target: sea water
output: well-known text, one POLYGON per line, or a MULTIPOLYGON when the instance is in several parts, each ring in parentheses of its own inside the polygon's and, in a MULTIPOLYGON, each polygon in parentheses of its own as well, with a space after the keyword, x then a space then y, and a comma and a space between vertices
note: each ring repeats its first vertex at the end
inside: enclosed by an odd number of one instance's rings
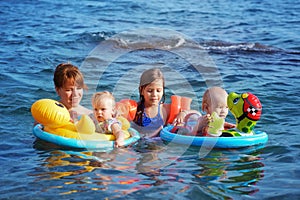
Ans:
MULTIPOLYGON (((97 1, 93 0, 71 1, 42 0, 38 1, 11 1, 5 0, 0 2, 0 32, 1 36, 0 77, 1 88, 0 93, 0 131, 0 166, 1 170, 0 199, 205 199, 300 199, 299 142, 300 68, 300 1, 281 1, 235 1, 231 0, 211 1, 163 1, 157 0, 143 1, 97 1), (78 66, 84 74, 89 89, 85 94, 82 104, 90 108, 90 99, 93 92, 107 90, 114 92, 116 99, 131 98, 138 101, 138 87, 139 77, 143 70, 153 66, 162 68, 166 78, 166 102, 170 102, 170 95, 175 94, 192 97, 192 109, 200 110, 203 93, 208 86, 220 85, 230 92, 251 92, 259 98, 263 106, 262 116, 255 128, 269 133, 269 142, 263 147, 252 147, 240 149, 209 149, 162 143, 160 140, 143 140, 131 147, 118 149, 108 152, 86 151, 58 148, 48 143, 36 140, 32 133, 33 119, 30 112, 31 105, 38 99, 47 98, 57 99, 52 80, 55 66, 62 62, 70 62, 78 66)), ((233 116, 229 114, 228 121, 234 122, 233 116)))

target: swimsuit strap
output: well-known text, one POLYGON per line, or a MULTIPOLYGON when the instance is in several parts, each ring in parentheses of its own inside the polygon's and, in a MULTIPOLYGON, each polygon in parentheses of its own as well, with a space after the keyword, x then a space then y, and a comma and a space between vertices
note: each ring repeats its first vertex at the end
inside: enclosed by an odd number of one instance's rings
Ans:
POLYGON ((148 117, 146 113, 144 111, 144 116, 148 118, 153 119, 159 117, 160 117, 160 104, 158 107, 158 111, 157 115, 152 118, 148 117))
POLYGON ((160 116, 160 103, 158 106, 158 114, 154 117, 159 116, 160 116))

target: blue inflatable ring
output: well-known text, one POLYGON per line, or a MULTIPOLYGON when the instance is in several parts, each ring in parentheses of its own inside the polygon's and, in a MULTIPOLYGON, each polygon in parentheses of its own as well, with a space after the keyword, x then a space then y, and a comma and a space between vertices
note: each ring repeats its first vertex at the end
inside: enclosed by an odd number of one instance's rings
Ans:
POLYGON ((249 136, 231 137, 208 137, 192 136, 182 135, 174 133, 169 132, 174 127, 171 125, 165 127, 161 130, 160 135, 161 139, 165 141, 174 143, 181 144, 196 146, 205 146, 217 148, 239 148, 257 145, 261 145, 265 144, 268 140, 268 136, 266 132, 256 130, 254 135, 249 136))
MULTIPOLYGON (((33 129, 33 134, 38 138, 47 142, 49 142, 55 144, 59 146, 72 148, 87 149, 113 149, 114 147, 114 141, 104 140, 82 140, 71 138, 69 138, 57 135, 47 132, 43 130, 43 126, 41 124, 37 124, 33 129)), ((134 129, 130 128, 128 130, 131 136, 124 141, 124 146, 128 146, 135 143, 136 142, 140 139, 140 135, 139 132, 134 129)))

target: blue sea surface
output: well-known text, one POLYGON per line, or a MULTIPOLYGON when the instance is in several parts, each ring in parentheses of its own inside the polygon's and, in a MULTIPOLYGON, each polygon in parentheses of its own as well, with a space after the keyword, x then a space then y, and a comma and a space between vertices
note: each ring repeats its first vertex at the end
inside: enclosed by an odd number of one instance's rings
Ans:
MULTIPOLYGON (((300 199, 300 161, 299 116, 300 95, 300 1, 289 0, 259 1, 255 0, 243 1, 225 0, 215 1, 177 0, 173 1, 145 0, 100 1, 92 0, 71 1, 45 0, 2 0, 0 4, 0 87, 0 168, 2 174, 0 180, 0 199, 201 199, 300 199), (55 67, 62 62, 70 62, 78 66, 84 74, 89 89, 85 94, 82 105, 91 108, 90 102, 91 96, 95 91, 108 90, 113 91, 118 101, 125 98, 138 99, 139 77, 143 70, 154 66, 162 68, 166 78, 167 103, 173 93, 193 98, 192 108, 200 111, 203 92, 208 86, 221 85, 229 92, 251 92, 260 98, 263 108, 261 120, 257 122, 256 129, 268 132, 269 140, 265 146, 236 149, 207 149, 182 145, 166 144, 159 140, 148 141, 142 140, 134 146, 112 150, 107 152, 95 151, 82 151, 60 148, 36 139, 32 133, 33 121, 30 110, 32 104, 39 99, 46 98, 57 99, 52 80, 55 67)), ((228 121, 234 122, 233 115, 228 115, 228 121)))

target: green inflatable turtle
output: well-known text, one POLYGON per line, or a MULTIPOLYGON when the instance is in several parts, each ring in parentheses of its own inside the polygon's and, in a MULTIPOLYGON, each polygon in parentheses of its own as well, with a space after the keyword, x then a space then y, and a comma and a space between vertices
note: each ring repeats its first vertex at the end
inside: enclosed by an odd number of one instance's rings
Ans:
POLYGON ((249 92, 241 94, 238 94, 233 92, 228 95, 227 102, 230 111, 234 116, 236 120, 236 128, 232 129, 224 130, 222 132, 221 137, 234 137, 239 136, 252 135, 254 134, 253 130, 257 122, 260 118, 262 113, 262 106, 259 100, 256 96, 249 92))

